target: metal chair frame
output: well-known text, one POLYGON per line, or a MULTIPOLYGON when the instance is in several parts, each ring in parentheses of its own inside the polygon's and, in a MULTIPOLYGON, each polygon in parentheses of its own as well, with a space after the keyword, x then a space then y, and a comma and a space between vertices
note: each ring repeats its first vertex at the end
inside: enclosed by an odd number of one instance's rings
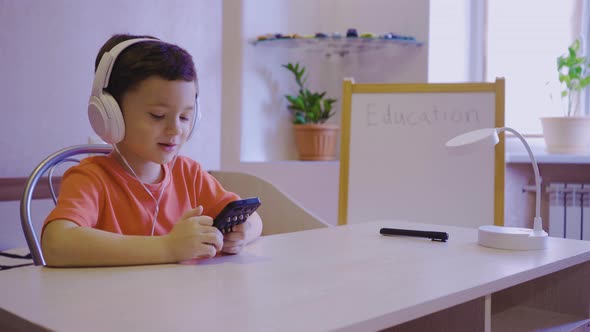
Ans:
POLYGON ((65 148, 52 154, 43 160, 33 171, 26 182, 20 203, 21 224, 29 250, 35 265, 41 265, 45 266, 46 264, 31 218, 31 201, 33 197, 33 193, 38 182, 45 173, 48 173, 49 186, 54 204, 57 200, 57 196, 54 189, 52 180, 55 167, 67 162, 79 162, 78 160, 70 157, 82 154, 109 154, 112 150, 112 146, 105 144, 91 144, 89 145, 79 145, 65 148))

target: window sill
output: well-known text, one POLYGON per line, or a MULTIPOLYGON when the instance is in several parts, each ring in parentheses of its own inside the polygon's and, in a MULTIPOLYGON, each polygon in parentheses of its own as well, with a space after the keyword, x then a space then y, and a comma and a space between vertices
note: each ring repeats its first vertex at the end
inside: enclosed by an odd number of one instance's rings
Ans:
MULTIPOLYGON (((544 139, 542 137, 526 138, 536 159, 538 164, 590 164, 590 154, 554 154, 546 152, 544 139)), ((530 158, 523 144, 515 137, 509 137, 506 141, 506 163, 530 163, 530 158)))

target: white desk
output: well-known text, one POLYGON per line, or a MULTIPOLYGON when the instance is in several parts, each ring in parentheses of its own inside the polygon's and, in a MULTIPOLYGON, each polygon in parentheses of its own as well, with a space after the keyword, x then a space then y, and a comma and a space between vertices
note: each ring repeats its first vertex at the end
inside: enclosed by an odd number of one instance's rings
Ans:
POLYGON ((438 225, 413 224, 400 222, 373 222, 368 223, 265 237, 261 238, 239 255, 218 257, 192 265, 168 265, 116 268, 64 269, 26 267, 0 272, 0 331, 7 325, 33 331, 35 326, 60 331, 321 331, 329 330, 366 331, 395 326, 394 331, 437 329, 472 331, 523 329, 559 324, 581 325, 590 315, 590 242, 551 238, 548 250, 524 252, 489 249, 476 245, 476 230, 438 225), (451 235, 448 243, 440 243, 420 238, 380 236, 380 227, 389 227, 447 231, 451 235), (546 312, 560 308, 561 314, 546 312), (537 317, 540 321, 534 324, 530 317, 537 317))

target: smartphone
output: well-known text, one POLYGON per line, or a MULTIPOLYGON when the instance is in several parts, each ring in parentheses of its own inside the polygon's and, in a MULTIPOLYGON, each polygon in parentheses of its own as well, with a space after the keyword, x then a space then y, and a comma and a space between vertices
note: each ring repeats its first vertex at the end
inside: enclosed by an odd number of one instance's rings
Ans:
POLYGON ((228 233, 233 231, 233 227, 246 221, 249 216, 262 204, 258 197, 252 197, 229 202, 224 208, 214 219, 213 226, 219 229, 223 233, 228 233))

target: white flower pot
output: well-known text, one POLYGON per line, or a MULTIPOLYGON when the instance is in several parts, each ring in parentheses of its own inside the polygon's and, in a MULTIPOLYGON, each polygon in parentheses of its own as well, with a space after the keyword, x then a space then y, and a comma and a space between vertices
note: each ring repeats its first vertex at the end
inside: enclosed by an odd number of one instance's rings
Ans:
POLYGON ((547 152, 551 153, 574 154, 590 154, 590 117, 542 117, 541 120, 547 152))

